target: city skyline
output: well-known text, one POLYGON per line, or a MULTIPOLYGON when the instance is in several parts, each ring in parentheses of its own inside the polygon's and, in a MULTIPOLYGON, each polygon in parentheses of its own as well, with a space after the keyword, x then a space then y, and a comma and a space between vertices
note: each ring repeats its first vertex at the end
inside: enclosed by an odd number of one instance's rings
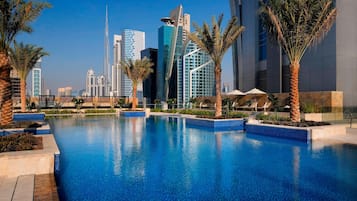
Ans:
MULTIPOLYGON (((105 29, 105 19, 106 5, 108 5, 109 23, 110 65, 113 65, 112 52, 113 36, 120 33, 125 29, 133 29, 145 32, 146 36, 146 47, 151 48, 158 48, 158 28, 162 25, 161 18, 166 17, 171 10, 181 4, 184 6, 186 12, 191 14, 191 21, 197 23, 200 27, 204 21, 210 23, 212 17, 224 13, 225 16, 224 23, 230 18, 229 1, 223 1, 215 0, 207 2, 200 0, 193 2, 186 0, 165 2, 158 0, 148 2, 136 1, 110 1, 98 2, 91 0, 75 4, 70 0, 57 1, 49 0, 53 7, 44 11, 37 21, 32 24, 34 32, 30 34, 20 34, 17 40, 41 46, 51 55, 43 59, 43 64, 42 75, 46 84, 44 87, 53 91, 62 86, 72 86, 75 91, 77 91, 85 88, 85 77, 87 70, 91 68, 97 72, 102 74, 104 53, 103 49, 105 29), (205 4, 205 9, 200 8, 203 3, 205 4)), ((223 75, 228 82, 232 82, 232 56, 230 51, 226 53, 223 65, 223 75)))

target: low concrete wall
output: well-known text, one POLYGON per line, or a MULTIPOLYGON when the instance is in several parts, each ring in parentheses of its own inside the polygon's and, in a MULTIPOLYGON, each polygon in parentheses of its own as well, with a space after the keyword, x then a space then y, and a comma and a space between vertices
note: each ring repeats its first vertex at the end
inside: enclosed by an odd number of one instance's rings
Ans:
POLYGON ((320 122, 325 121, 330 121, 343 120, 343 113, 341 112, 337 112, 339 113, 305 113, 303 116, 303 118, 307 121, 316 121, 320 122))
POLYGON ((210 119, 198 118, 186 117, 186 124, 189 125, 196 126, 204 128, 211 129, 215 131, 228 130, 244 130, 245 120, 243 119, 210 119))
POLYGON ((346 126, 344 125, 330 125, 326 126, 322 126, 310 127, 311 129, 311 139, 313 140, 324 139, 329 137, 336 136, 346 135, 346 126))
POLYGON ((41 135, 43 140, 43 150, 37 150, 21 151, 0 153, 0 177, 17 177, 21 175, 36 174, 49 174, 54 172, 55 166, 55 155, 59 155, 60 153, 54 138, 52 134, 50 135, 41 135))

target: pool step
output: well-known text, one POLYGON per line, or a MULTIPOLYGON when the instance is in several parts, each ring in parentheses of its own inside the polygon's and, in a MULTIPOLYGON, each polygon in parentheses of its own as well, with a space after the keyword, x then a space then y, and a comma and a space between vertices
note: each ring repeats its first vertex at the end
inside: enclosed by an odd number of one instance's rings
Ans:
POLYGON ((0 201, 33 201, 34 185, 34 181, 35 175, 23 175, 25 176, 20 176, 16 178, 3 178, 1 179, 2 181, 0 185, 0 201))

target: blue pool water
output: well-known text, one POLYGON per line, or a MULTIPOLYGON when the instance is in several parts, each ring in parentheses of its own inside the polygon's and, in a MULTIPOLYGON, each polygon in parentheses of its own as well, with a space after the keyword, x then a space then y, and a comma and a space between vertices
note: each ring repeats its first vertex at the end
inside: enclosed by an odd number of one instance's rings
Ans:
POLYGON ((107 200, 357 200, 357 147, 350 145, 309 144, 236 132, 211 132, 186 126, 183 119, 165 117, 143 118, 98 117, 85 118, 51 119, 51 125, 61 152, 60 161, 60 170, 57 177, 61 199, 73 201, 96 200, 102 201, 107 200))

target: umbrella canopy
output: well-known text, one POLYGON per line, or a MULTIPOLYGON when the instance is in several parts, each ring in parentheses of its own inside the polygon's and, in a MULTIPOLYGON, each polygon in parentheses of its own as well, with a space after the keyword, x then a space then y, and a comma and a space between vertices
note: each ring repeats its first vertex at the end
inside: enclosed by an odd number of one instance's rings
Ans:
POLYGON ((235 89, 237 90, 234 90, 230 92, 226 93, 226 95, 245 95, 245 93, 241 92, 242 91, 235 89))
POLYGON ((252 95, 264 95, 267 93, 263 91, 256 88, 254 88, 244 93, 247 95, 251 94, 252 95))

